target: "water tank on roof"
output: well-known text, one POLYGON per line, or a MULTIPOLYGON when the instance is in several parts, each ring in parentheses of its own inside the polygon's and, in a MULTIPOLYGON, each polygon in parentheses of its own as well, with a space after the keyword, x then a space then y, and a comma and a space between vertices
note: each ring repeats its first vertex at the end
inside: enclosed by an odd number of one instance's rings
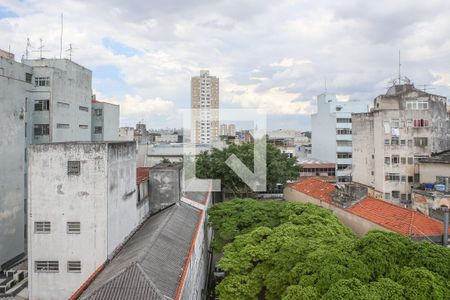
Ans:
POLYGON ((425 190, 432 190, 434 186, 434 184, 432 183, 425 183, 424 186, 425 190))
POLYGON ((437 184, 435 185, 434 186, 435 190, 442 192, 445 192, 446 190, 445 184, 437 184))

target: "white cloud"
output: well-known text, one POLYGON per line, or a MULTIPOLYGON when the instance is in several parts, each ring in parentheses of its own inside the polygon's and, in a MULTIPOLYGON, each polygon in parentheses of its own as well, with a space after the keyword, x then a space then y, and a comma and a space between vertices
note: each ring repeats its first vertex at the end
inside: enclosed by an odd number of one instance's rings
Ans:
POLYGON ((269 65, 272 67, 286 67, 284 68, 292 67, 295 65, 300 65, 309 64, 313 63, 309 60, 302 60, 290 58, 283 58, 282 60, 278 62, 274 62, 269 65))

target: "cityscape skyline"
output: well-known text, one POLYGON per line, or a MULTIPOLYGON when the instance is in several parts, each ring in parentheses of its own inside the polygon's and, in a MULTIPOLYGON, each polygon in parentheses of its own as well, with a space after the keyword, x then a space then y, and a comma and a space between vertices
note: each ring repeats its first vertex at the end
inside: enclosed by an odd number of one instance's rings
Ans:
POLYGON ((44 57, 60 57, 60 15, 64 12, 63 56, 69 57, 68 46, 73 45, 72 60, 93 70, 93 88, 99 99, 122 105, 121 126, 132 126, 140 120, 154 128, 179 127, 173 112, 190 106, 189 79, 203 69, 208 69, 221 79, 221 103, 223 108, 266 108, 270 113, 268 123, 269 129, 286 128, 310 129, 309 115, 316 110, 315 96, 325 91, 325 80, 329 92, 335 92, 339 99, 357 99, 369 105, 377 95, 385 93, 389 81, 396 77, 398 66, 398 49, 402 50, 402 73, 411 78, 418 88, 423 84, 434 85, 428 87, 433 94, 448 95, 450 82, 448 55, 449 51, 447 32, 450 26, 447 16, 450 8, 444 0, 425 5, 419 1, 408 2, 408 13, 404 12, 404 2, 374 4, 357 2, 345 6, 327 1, 320 1, 313 4, 286 0, 276 4, 253 2, 243 4, 222 2, 205 4, 192 2, 157 4, 152 7, 132 1, 127 3, 95 1, 91 3, 74 3, 67 1, 52 3, 45 1, 30 3, 3 1, 0 5, 0 31, 4 37, 0 49, 11 49, 19 61, 25 50, 27 37, 31 39, 30 58, 39 57, 39 39, 43 38, 44 57), (115 26, 109 23, 111 16, 123 25, 115 26), (48 26, 32 26, 45 21, 48 26), (94 23, 97 30, 89 32, 94 23), (391 28, 386 30, 387 23, 391 28))

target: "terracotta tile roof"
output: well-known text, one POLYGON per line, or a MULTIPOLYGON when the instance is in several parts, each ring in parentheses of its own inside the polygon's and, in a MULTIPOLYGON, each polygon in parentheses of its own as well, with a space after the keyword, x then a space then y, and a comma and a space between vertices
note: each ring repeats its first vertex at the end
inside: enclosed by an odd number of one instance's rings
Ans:
POLYGON ((332 202, 331 192, 332 192, 336 189, 334 185, 330 184, 331 183, 324 182, 315 178, 310 177, 294 183, 288 185, 293 189, 317 199, 330 203, 332 202))
MULTIPOLYGON (((443 234, 443 223, 420 213, 391 203, 370 197, 367 197, 350 208, 344 209, 349 212, 395 232, 411 237, 416 236, 438 236, 443 234)), ((289 184, 290 188, 312 197, 326 202, 332 204, 332 198, 331 193, 336 189, 334 185, 311 177, 297 182, 289 184)))
POLYGON ((149 179, 149 168, 147 167, 138 167, 136 170, 136 184, 139 184, 143 182, 144 181, 149 179))
POLYGON ((443 223, 415 211, 405 208, 377 199, 370 197, 366 197, 365 199, 346 210, 354 214, 393 231, 397 232, 406 236, 438 236, 443 234, 443 223))

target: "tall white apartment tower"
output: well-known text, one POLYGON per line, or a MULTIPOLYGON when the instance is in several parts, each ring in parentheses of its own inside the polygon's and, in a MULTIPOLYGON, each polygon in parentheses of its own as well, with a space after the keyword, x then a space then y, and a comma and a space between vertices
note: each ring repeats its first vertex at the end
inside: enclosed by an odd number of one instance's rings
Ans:
POLYGON ((357 100, 341 101, 337 101, 336 94, 326 93, 317 96, 317 113, 311 115, 312 127, 312 156, 317 159, 324 161, 331 162, 336 164, 336 182, 350 182, 352 178, 352 113, 358 113, 367 111, 367 106, 357 100))
POLYGON ((204 144, 208 144, 214 141, 218 140, 219 134, 219 78, 214 76, 210 76, 208 70, 201 70, 199 76, 192 77, 191 82, 191 102, 192 116, 191 141, 195 143, 204 144))

